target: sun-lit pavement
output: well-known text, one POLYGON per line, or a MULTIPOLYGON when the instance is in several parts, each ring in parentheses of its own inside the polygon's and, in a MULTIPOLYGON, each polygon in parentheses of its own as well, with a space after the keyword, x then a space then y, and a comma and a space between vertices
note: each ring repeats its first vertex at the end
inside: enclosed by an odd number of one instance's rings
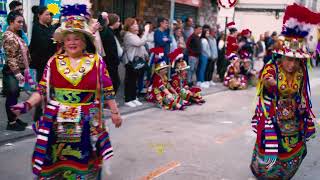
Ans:
MULTIPOLYGON (((252 179, 249 166, 255 136, 250 127, 250 119, 253 113, 255 88, 243 91, 226 91, 206 96, 207 103, 202 106, 193 106, 182 112, 170 112, 154 108, 124 116, 125 120, 123 126, 119 129, 111 128, 111 138, 115 151, 115 155, 111 163, 111 170, 112 174, 108 176, 108 180, 134 180, 151 179, 156 177, 160 180, 245 180, 252 179)), ((30 160, 35 138, 32 138, 15 143, 11 146, 0 146, 0 172, 2 180, 22 180, 31 179, 30 160)), ((319 170, 320 166, 320 145, 319 136, 308 144, 308 154, 294 180, 317 180, 320 176, 319 170)), ((320 74, 317 70, 313 75, 312 83, 314 112, 318 117, 320 105, 320 74)))

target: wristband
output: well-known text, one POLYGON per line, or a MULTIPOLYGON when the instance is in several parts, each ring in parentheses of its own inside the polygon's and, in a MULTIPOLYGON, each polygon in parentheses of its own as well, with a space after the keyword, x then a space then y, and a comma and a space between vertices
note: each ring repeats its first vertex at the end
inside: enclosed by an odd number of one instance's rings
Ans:
POLYGON ((110 111, 112 115, 113 114, 119 114, 119 111, 110 111))

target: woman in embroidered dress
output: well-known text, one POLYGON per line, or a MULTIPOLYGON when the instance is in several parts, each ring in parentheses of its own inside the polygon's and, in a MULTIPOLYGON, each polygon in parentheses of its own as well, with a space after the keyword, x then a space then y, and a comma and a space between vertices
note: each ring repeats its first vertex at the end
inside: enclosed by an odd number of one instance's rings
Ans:
POLYGON ((108 133, 105 128, 102 115, 102 111, 103 105, 108 105, 111 111, 111 118, 116 127, 120 127, 122 121, 116 104, 114 100, 114 93, 111 81, 102 58, 95 54, 90 54, 85 52, 86 46, 93 37, 88 28, 87 19, 83 16, 87 13, 85 5, 72 5, 63 7, 62 12, 62 25, 55 33, 56 40, 63 42, 65 53, 61 54, 57 54, 50 59, 47 65, 42 79, 39 84, 39 90, 35 93, 25 102, 12 107, 17 114, 25 113, 45 99, 45 107, 44 114, 35 127, 37 135, 37 139, 34 153, 32 158, 33 172, 39 179, 49 180, 64 179, 100 179, 100 175, 102 162, 110 158, 114 154, 111 146, 108 133))
POLYGON ((307 16, 301 17, 295 12, 300 12, 305 15, 309 14, 310 17, 314 17, 314 13, 303 7, 295 5, 288 6, 285 14, 284 27, 282 34, 286 37, 284 46, 275 50, 276 57, 264 67, 260 76, 260 83, 258 89, 258 95, 259 99, 254 117, 252 123, 254 130, 257 134, 256 143, 254 147, 252 161, 250 167, 254 175, 259 179, 291 179, 297 171, 307 153, 306 141, 315 135, 315 128, 312 119, 313 115, 311 108, 307 60, 311 56, 302 50, 304 37, 308 32, 298 28, 293 30, 292 28, 299 27, 303 27, 303 24, 312 23, 312 21, 298 22, 303 20, 307 16), (289 19, 293 20, 293 24, 287 22, 289 19))
POLYGON ((23 15, 16 11, 14 11, 9 13, 7 19, 9 26, 7 30, 3 35, 3 47, 7 57, 7 60, 2 71, 4 76, 3 78, 4 84, 4 93, 6 97, 6 111, 8 119, 7 130, 19 131, 23 131, 28 124, 17 118, 17 116, 11 111, 10 106, 17 104, 19 95, 20 95, 20 90, 19 86, 25 82, 24 71, 29 65, 30 59, 30 55, 26 44, 21 37, 21 31, 23 27, 24 21, 23 15))
POLYGON ((152 84, 150 88, 149 86, 149 91, 147 95, 147 100, 150 102, 156 103, 158 106, 167 110, 182 110, 184 109, 183 102, 179 95, 170 84, 168 81, 167 74, 167 69, 169 66, 163 61, 156 63, 155 70, 155 74, 153 75, 152 84))

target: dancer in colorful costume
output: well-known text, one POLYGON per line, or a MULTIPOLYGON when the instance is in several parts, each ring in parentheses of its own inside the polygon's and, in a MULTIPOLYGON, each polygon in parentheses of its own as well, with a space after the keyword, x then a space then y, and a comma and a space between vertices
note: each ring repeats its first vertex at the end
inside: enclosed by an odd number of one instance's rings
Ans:
POLYGON ((311 110, 312 106, 310 98, 310 87, 308 73, 308 63, 310 63, 310 55, 304 52, 303 47, 303 38, 309 34, 305 29, 310 29, 311 25, 319 23, 320 16, 304 7, 295 4, 287 7, 285 12, 283 29, 282 33, 285 37, 285 42, 282 48, 275 50, 273 59, 264 68, 260 77, 260 82, 258 88, 258 94, 259 99, 255 114, 252 120, 252 125, 257 135, 257 137, 253 152, 252 161, 250 166, 253 173, 258 179, 290 179, 294 176, 307 153, 306 141, 315 136, 315 129, 313 120, 314 116, 311 110))
POLYGON ((85 51, 87 44, 92 42, 94 38, 88 27, 87 10, 86 5, 67 5, 62 8, 62 23, 61 27, 57 29, 54 36, 58 42, 63 42, 65 51, 63 54, 57 54, 49 60, 45 69, 43 77, 39 84, 38 92, 34 93, 28 100, 12 107, 12 110, 17 114, 25 113, 43 100, 45 101, 45 107, 44 114, 34 127, 37 137, 35 148, 32 159, 33 171, 37 178, 42 180, 65 179, 100 179, 102 163, 113 156, 113 151, 110 143, 109 134, 106 129, 102 111, 104 105, 108 105, 111 111, 111 118, 116 127, 120 127, 122 121, 116 104, 114 98, 114 93, 111 80, 102 59, 97 53, 91 54, 85 51))
POLYGON ((186 105, 189 105, 194 102, 194 103, 201 104, 205 103, 205 101, 202 96, 201 93, 201 88, 197 87, 189 87, 187 81, 187 71, 189 67, 186 62, 182 59, 183 55, 183 49, 177 49, 168 55, 175 70, 175 73, 172 78, 171 84, 172 86, 175 90, 185 102, 186 105))
POLYGON ((224 79, 224 85, 230 89, 233 90, 238 90, 246 89, 248 86, 248 80, 246 76, 242 74, 241 73, 241 60, 234 54, 233 56, 229 57, 231 62, 232 63, 228 66, 224 79))
POLYGON ((162 60, 161 59, 159 63, 158 61, 155 67, 155 72, 152 79, 152 84, 149 88, 147 96, 147 100, 150 102, 156 103, 158 106, 167 110, 184 110, 185 106, 183 105, 183 101, 180 97, 179 95, 171 85, 168 80, 167 76, 168 68, 169 66, 162 60))

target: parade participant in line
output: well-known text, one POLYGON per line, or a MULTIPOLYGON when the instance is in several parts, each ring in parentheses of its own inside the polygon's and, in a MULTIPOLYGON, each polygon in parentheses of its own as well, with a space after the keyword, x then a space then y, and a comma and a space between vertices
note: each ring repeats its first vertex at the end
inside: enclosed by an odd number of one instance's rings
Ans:
POLYGON ((202 104, 206 102, 205 101, 201 95, 201 89, 198 87, 189 87, 187 81, 187 71, 189 67, 186 62, 182 59, 183 55, 183 49, 176 49, 175 51, 169 54, 169 58, 171 59, 175 59, 176 63, 173 63, 175 71, 175 74, 173 75, 171 84, 172 86, 179 95, 185 102, 188 105, 192 103, 202 104))
POLYGON ((240 34, 241 34, 240 41, 239 39, 239 44, 243 44, 239 50, 239 54, 247 53, 249 57, 249 59, 251 59, 252 61, 253 56, 254 48, 253 50, 254 46, 254 42, 251 41, 251 36, 252 32, 248 29, 243 29, 245 30, 242 30, 240 34))
POLYGON ((257 137, 253 152, 252 161, 250 167, 254 175, 259 179, 280 179, 287 180, 292 178, 297 171, 307 153, 306 141, 315 136, 315 129, 313 120, 314 116, 311 110, 312 106, 310 98, 310 87, 308 73, 308 63, 310 63, 310 55, 303 51, 303 39, 308 33, 306 26, 311 27, 310 24, 318 24, 320 19, 320 15, 313 12, 302 6, 295 4, 287 7, 284 17, 284 21, 282 34, 285 36, 285 42, 283 47, 274 51, 274 59, 265 66, 260 77, 260 83, 257 94, 259 98, 255 114, 252 121, 253 130, 257 133, 257 137))
POLYGON ((225 54, 228 59, 230 59, 230 56, 234 56, 231 54, 237 54, 238 52, 239 47, 237 38, 238 34, 238 32, 235 26, 235 23, 233 22, 229 22, 231 23, 228 23, 226 27, 227 27, 229 31, 229 35, 227 36, 226 43, 226 52, 225 54))
POLYGON ((238 90, 246 89, 248 85, 248 80, 246 76, 242 74, 241 73, 241 60, 236 56, 238 55, 233 55, 235 56, 229 58, 233 59, 231 60, 231 64, 228 66, 224 79, 224 85, 233 90, 238 90))
POLYGON ((156 63, 154 76, 153 74, 152 84, 148 91, 147 97, 147 101, 155 103, 160 107, 167 110, 184 110, 186 106, 183 106, 183 101, 180 97, 179 95, 171 85, 168 80, 167 75, 168 67, 169 67, 165 62, 164 60, 159 60, 161 61, 156 63))
POLYGON ((28 100, 12 107, 12 110, 17 114, 25 113, 43 100, 45 101, 45 107, 44 114, 34 127, 37 134, 37 138, 35 148, 32 159, 33 172, 37 177, 37 179, 100 179, 102 162, 106 162, 113 154, 108 132, 105 128, 104 118, 102 112, 104 105, 108 105, 111 111, 111 118, 116 127, 120 127, 122 121, 114 97, 114 93, 111 80, 106 69, 106 65, 98 54, 91 54, 86 52, 86 47, 94 38, 87 23, 89 19, 86 19, 87 9, 85 5, 64 5, 61 12, 62 18, 62 24, 55 32, 54 36, 58 42, 63 42, 65 53, 53 56, 48 62, 43 77, 39 84, 38 92, 34 93, 28 100))
POLYGON ((6 97, 6 101, 5 103, 7 116, 8 118, 7 130, 21 131, 25 130, 27 123, 24 122, 17 118, 17 116, 11 111, 10 106, 17 104, 20 93, 20 89, 19 85, 24 84, 25 80, 24 71, 28 68, 30 60, 30 56, 27 45, 23 39, 21 33, 24 21, 22 14, 17 11, 13 11, 8 14, 7 18, 7 22, 9 26, 6 31, 3 35, 3 47, 6 54, 6 63, 3 68, 3 86, 4 94, 6 97))

